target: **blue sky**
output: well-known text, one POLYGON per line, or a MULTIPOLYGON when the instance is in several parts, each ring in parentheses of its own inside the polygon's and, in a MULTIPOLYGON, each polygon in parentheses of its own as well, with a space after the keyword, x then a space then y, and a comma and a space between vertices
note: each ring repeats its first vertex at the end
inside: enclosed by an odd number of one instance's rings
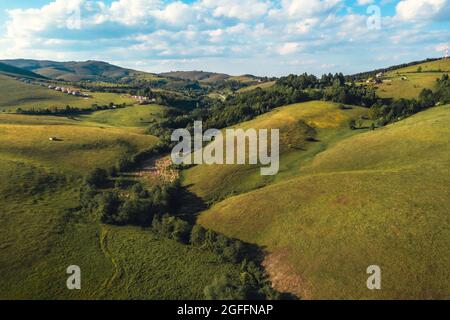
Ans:
POLYGON ((64 61, 69 60, 101 60, 127 67, 153 72, 177 70, 206 70, 233 74, 280 75, 307 72, 318 74, 326 72, 338 72, 351 73, 425 58, 442 56, 450 41, 450 0, 188 0, 32 0, 17 0, 0 2, 0 59, 15 58, 28 58, 64 61))

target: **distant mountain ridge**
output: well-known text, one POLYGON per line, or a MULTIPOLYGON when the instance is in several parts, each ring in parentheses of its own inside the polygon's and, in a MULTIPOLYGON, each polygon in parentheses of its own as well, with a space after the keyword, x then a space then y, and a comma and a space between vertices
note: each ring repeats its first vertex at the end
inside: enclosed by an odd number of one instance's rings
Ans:
POLYGON ((41 75, 35 73, 28 70, 23 69, 7 64, 1 63, 0 61, 0 73, 7 74, 5 75, 10 75, 20 77, 35 78, 44 79, 45 77, 41 75))
POLYGON ((110 64, 106 62, 92 60, 81 62, 69 61, 71 62, 59 62, 42 60, 20 59, 15 59, 11 60, 2 60, 3 63, 14 67, 19 68, 56 80, 73 81, 114 81, 130 77, 150 75, 148 76, 153 76, 155 75, 143 72, 124 68, 110 64))
POLYGON ((214 82, 223 81, 233 77, 227 74, 210 72, 200 71, 170 71, 172 72, 161 73, 160 75, 164 77, 181 79, 186 80, 204 82, 214 82))

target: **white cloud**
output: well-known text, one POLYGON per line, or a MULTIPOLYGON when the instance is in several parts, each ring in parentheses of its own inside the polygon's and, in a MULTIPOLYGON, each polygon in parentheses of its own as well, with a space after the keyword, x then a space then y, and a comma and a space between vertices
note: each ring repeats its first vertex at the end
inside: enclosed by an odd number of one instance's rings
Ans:
MULTIPOLYGON (((130 68, 136 62, 160 70, 169 66, 189 66, 189 62, 200 68, 203 61, 210 61, 202 69, 219 62, 226 66, 237 66, 260 69, 262 64, 266 68, 285 70, 288 66, 302 68, 309 64, 298 61, 323 60, 326 65, 338 67, 340 60, 348 63, 348 56, 367 55, 394 50, 417 48, 413 52, 429 56, 436 46, 448 41, 448 32, 429 29, 427 23, 431 19, 444 19, 449 0, 402 0, 397 7, 397 16, 383 17, 383 27, 376 31, 368 30, 366 24, 367 15, 354 13, 344 0, 197 0, 190 2, 178 0, 92 0, 54 0, 49 4, 36 9, 11 10, 5 24, 5 33, 0 36, 0 58, 13 58, 22 57, 64 60, 100 59, 110 61, 125 61, 130 68), (69 23, 76 12, 79 7, 82 19, 80 25, 69 23), (412 16, 423 20, 413 25, 403 21, 410 21, 412 16)), ((359 4, 373 2, 370 0, 359 0, 359 4)), ((257 73, 246 68, 242 72, 257 73)), ((320 71, 320 63, 313 66, 320 71)), ((367 61, 379 61, 374 57, 367 61)), ((365 64, 363 69, 370 69, 365 64)))
POLYGON ((357 0, 358 5, 362 6, 372 4, 374 3, 374 0, 357 0))
POLYGON ((449 47, 448 43, 441 43, 437 45, 436 45, 434 49, 435 49, 435 51, 440 53, 444 52, 449 49, 449 47))
POLYGON ((292 54, 296 52, 300 49, 300 44, 298 43, 293 42, 289 42, 281 45, 281 46, 277 51, 282 55, 287 55, 292 54))
MULTIPOLYGON (((309 1, 301 0, 282 0, 281 3, 282 4, 281 9, 281 14, 291 18, 298 18, 315 17, 326 15, 335 10, 342 2, 342 0, 307 0, 309 1)), ((277 10, 273 11, 276 13, 277 10)))
POLYGON ((233 18, 241 20, 246 20, 255 19, 265 15, 268 11, 270 7, 270 1, 252 0, 202 0, 199 6, 212 10, 214 17, 220 17, 233 18))
POLYGON ((450 0, 402 0, 397 4, 396 9, 396 15, 399 20, 404 21, 414 22, 415 21, 436 19, 441 20, 443 19, 448 20, 450 17, 450 0))
POLYGON ((19 9, 9 10, 8 13, 10 18, 6 24, 7 36, 22 37, 26 37, 32 33, 42 31, 46 29, 50 26, 59 27, 57 28, 65 27, 71 29, 74 27, 73 20, 78 18, 79 10, 81 6, 85 3, 85 0, 57 0, 39 9, 19 9))
POLYGON ((166 6, 163 10, 158 11, 154 14, 158 19, 171 24, 185 24, 189 22, 195 21, 195 13, 193 8, 186 4, 178 1, 170 4, 166 6))
POLYGON ((145 23, 145 19, 149 16, 149 13, 160 8, 159 7, 161 2, 158 0, 119 0, 111 3, 110 7, 106 6, 103 2, 99 2, 100 6, 102 7, 103 11, 96 19, 97 23, 103 23, 107 21, 114 21, 119 22, 126 25, 133 25, 145 23))

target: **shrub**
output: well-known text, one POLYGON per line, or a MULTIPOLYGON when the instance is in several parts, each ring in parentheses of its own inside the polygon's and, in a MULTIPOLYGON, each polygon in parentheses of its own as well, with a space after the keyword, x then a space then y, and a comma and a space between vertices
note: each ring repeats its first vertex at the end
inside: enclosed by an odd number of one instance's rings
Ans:
POLYGON ((121 159, 117 162, 117 167, 118 171, 123 172, 124 172, 128 171, 132 169, 134 164, 133 163, 131 159, 131 158, 126 157, 121 159))
POLYGON ((202 246, 205 242, 206 238, 206 234, 207 230, 201 226, 197 224, 192 228, 192 229, 190 237, 190 243, 195 246, 202 246))
POLYGON ((107 171, 105 169, 97 168, 96 167, 86 178, 86 183, 87 183, 92 186, 97 187, 103 187, 108 181, 109 176, 107 171))
POLYGON ((153 219, 152 228, 154 232, 161 236, 163 236, 173 240, 183 243, 189 243, 189 236, 193 227, 187 222, 177 218, 167 215, 161 216, 163 217, 155 216, 153 219))
POLYGON ((115 193, 108 192, 106 193, 97 195, 96 199, 97 203, 97 212, 99 217, 102 222, 107 223, 116 223, 115 215, 121 203, 120 199, 118 197, 115 193))
POLYGON ((222 276, 215 278, 211 284, 205 287, 204 291, 205 299, 208 300, 246 300, 246 295, 245 288, 239 285, 235 284, 232 280, 230 276, 226 275, 222 275, 222 276))
POLYGON ((149 226, 153 218, 151 210, 151 204, 149 201, 141 200, 126 200, 122 205, 118 211, 115 217, 115 222, 119 224, 132 224, 142 226, 149 226))
POLYGON ((174 226, 173 231, 171 237, 172 239, 182 243, 186 244, 189 242, 189 238, 192 228, 192 226, 187 222, 180 219, 176 219, 174 223, 174 226))

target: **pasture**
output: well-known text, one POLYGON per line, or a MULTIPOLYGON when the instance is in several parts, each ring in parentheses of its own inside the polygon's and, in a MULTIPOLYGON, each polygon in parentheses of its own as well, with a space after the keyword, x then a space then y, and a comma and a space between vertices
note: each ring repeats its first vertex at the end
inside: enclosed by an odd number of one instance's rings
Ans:
POLYGON ((150 120, 161 112, 162 108, 155 106, 138 106, 121 109, 104 111, 87 116, 72 118, 49 116, 34 116, 0 113, 0 256, 0 299, 203 299, 203 290, 217 274, 231 273, 237 278, 238 272, 236 265, 223 263, 218 256, 207 251, 157 237, 151 231, 136 227, 116 227, 103 225, 77 211, 82 178, 94 168, 112 166, 122 157, 149 148, 159 142, 156 137, 145 135, 141 117, 150 120), (66 288, 66 268, 71 265, 79 265, 82 271, 82 291, 71 291, 66 288), (50 141, 48 137, 56 137, 56 141, 50 141))
POLYGON ((395 70, 388 72, 383 79, 383 83, 376 85, 378 95, 383 98, 394 98, 398 99, 402 98, 409 99, 418 99, 420 92, 424 89, 434 89, 436 84, 436 80, 441 78, 443 74, 450 72, 450 59, 442 59, 440 60, 434 61, 395 70))
POLYGON ((450 237, 450 222, 448 218, 448 209, 450 205, 450 178, 448 174, 450 122, 449 105, 431 109, 389 126, 343 139, 312 158, 310 162, 302 168, 299 176, 253 191, 229 198, 215 205, 199 217, 200 224, 231 236, 265 247, 268 253, 266 265, 278 289, 293 292, 307 299, 448 299, 450 295, 448 290, 450 237), (376 264, 382 269, 382 290, 369 291, 366 287, 366 267, 376 264))
POLYGON ((166 107, 155 105, 137 105, 135 106, 111 110, 98 111, 89 115, 85 115, 78 117, 80 120, 91 122, 120 127, 147 127, 152 120, 162 117, 166 107))
POLYGON ((21 82, 13 78, 2 75, 0 75, 0 111, 9 112, 14 112, 19 108, 26 110, 33 109, 57 108, 62 109, 68 105, 72 107, 83 108, 89 108, 96 104, 100 106, 104 106, 113 103, 119 105, 124 103, 128 105, 137 103, 132 98, 126 95, 122 95, 111 93, 105 93, 101 92, 89 93, 92 97, 88 98, 78 97, 36 85, 21 82))
POLYGON ((259 167, 251 165, 199 165, 183 172, 184 176, 183 184, 192 192, 207 202, 211 202, 267 185, 299 174, 299 169, 307 161, 316 154, 343 137, 357 133, 348 128, 349 119, 358 118, 367 113, 367 109, 356 107, 345 110, 339 109, 338 104, 328 102, 314 101, 278 108, 253 120, 233 127, 245 129, 252 128, 258 129, 271 128, 280 130, 280 172, 275 176, 261 176, 259 167))

